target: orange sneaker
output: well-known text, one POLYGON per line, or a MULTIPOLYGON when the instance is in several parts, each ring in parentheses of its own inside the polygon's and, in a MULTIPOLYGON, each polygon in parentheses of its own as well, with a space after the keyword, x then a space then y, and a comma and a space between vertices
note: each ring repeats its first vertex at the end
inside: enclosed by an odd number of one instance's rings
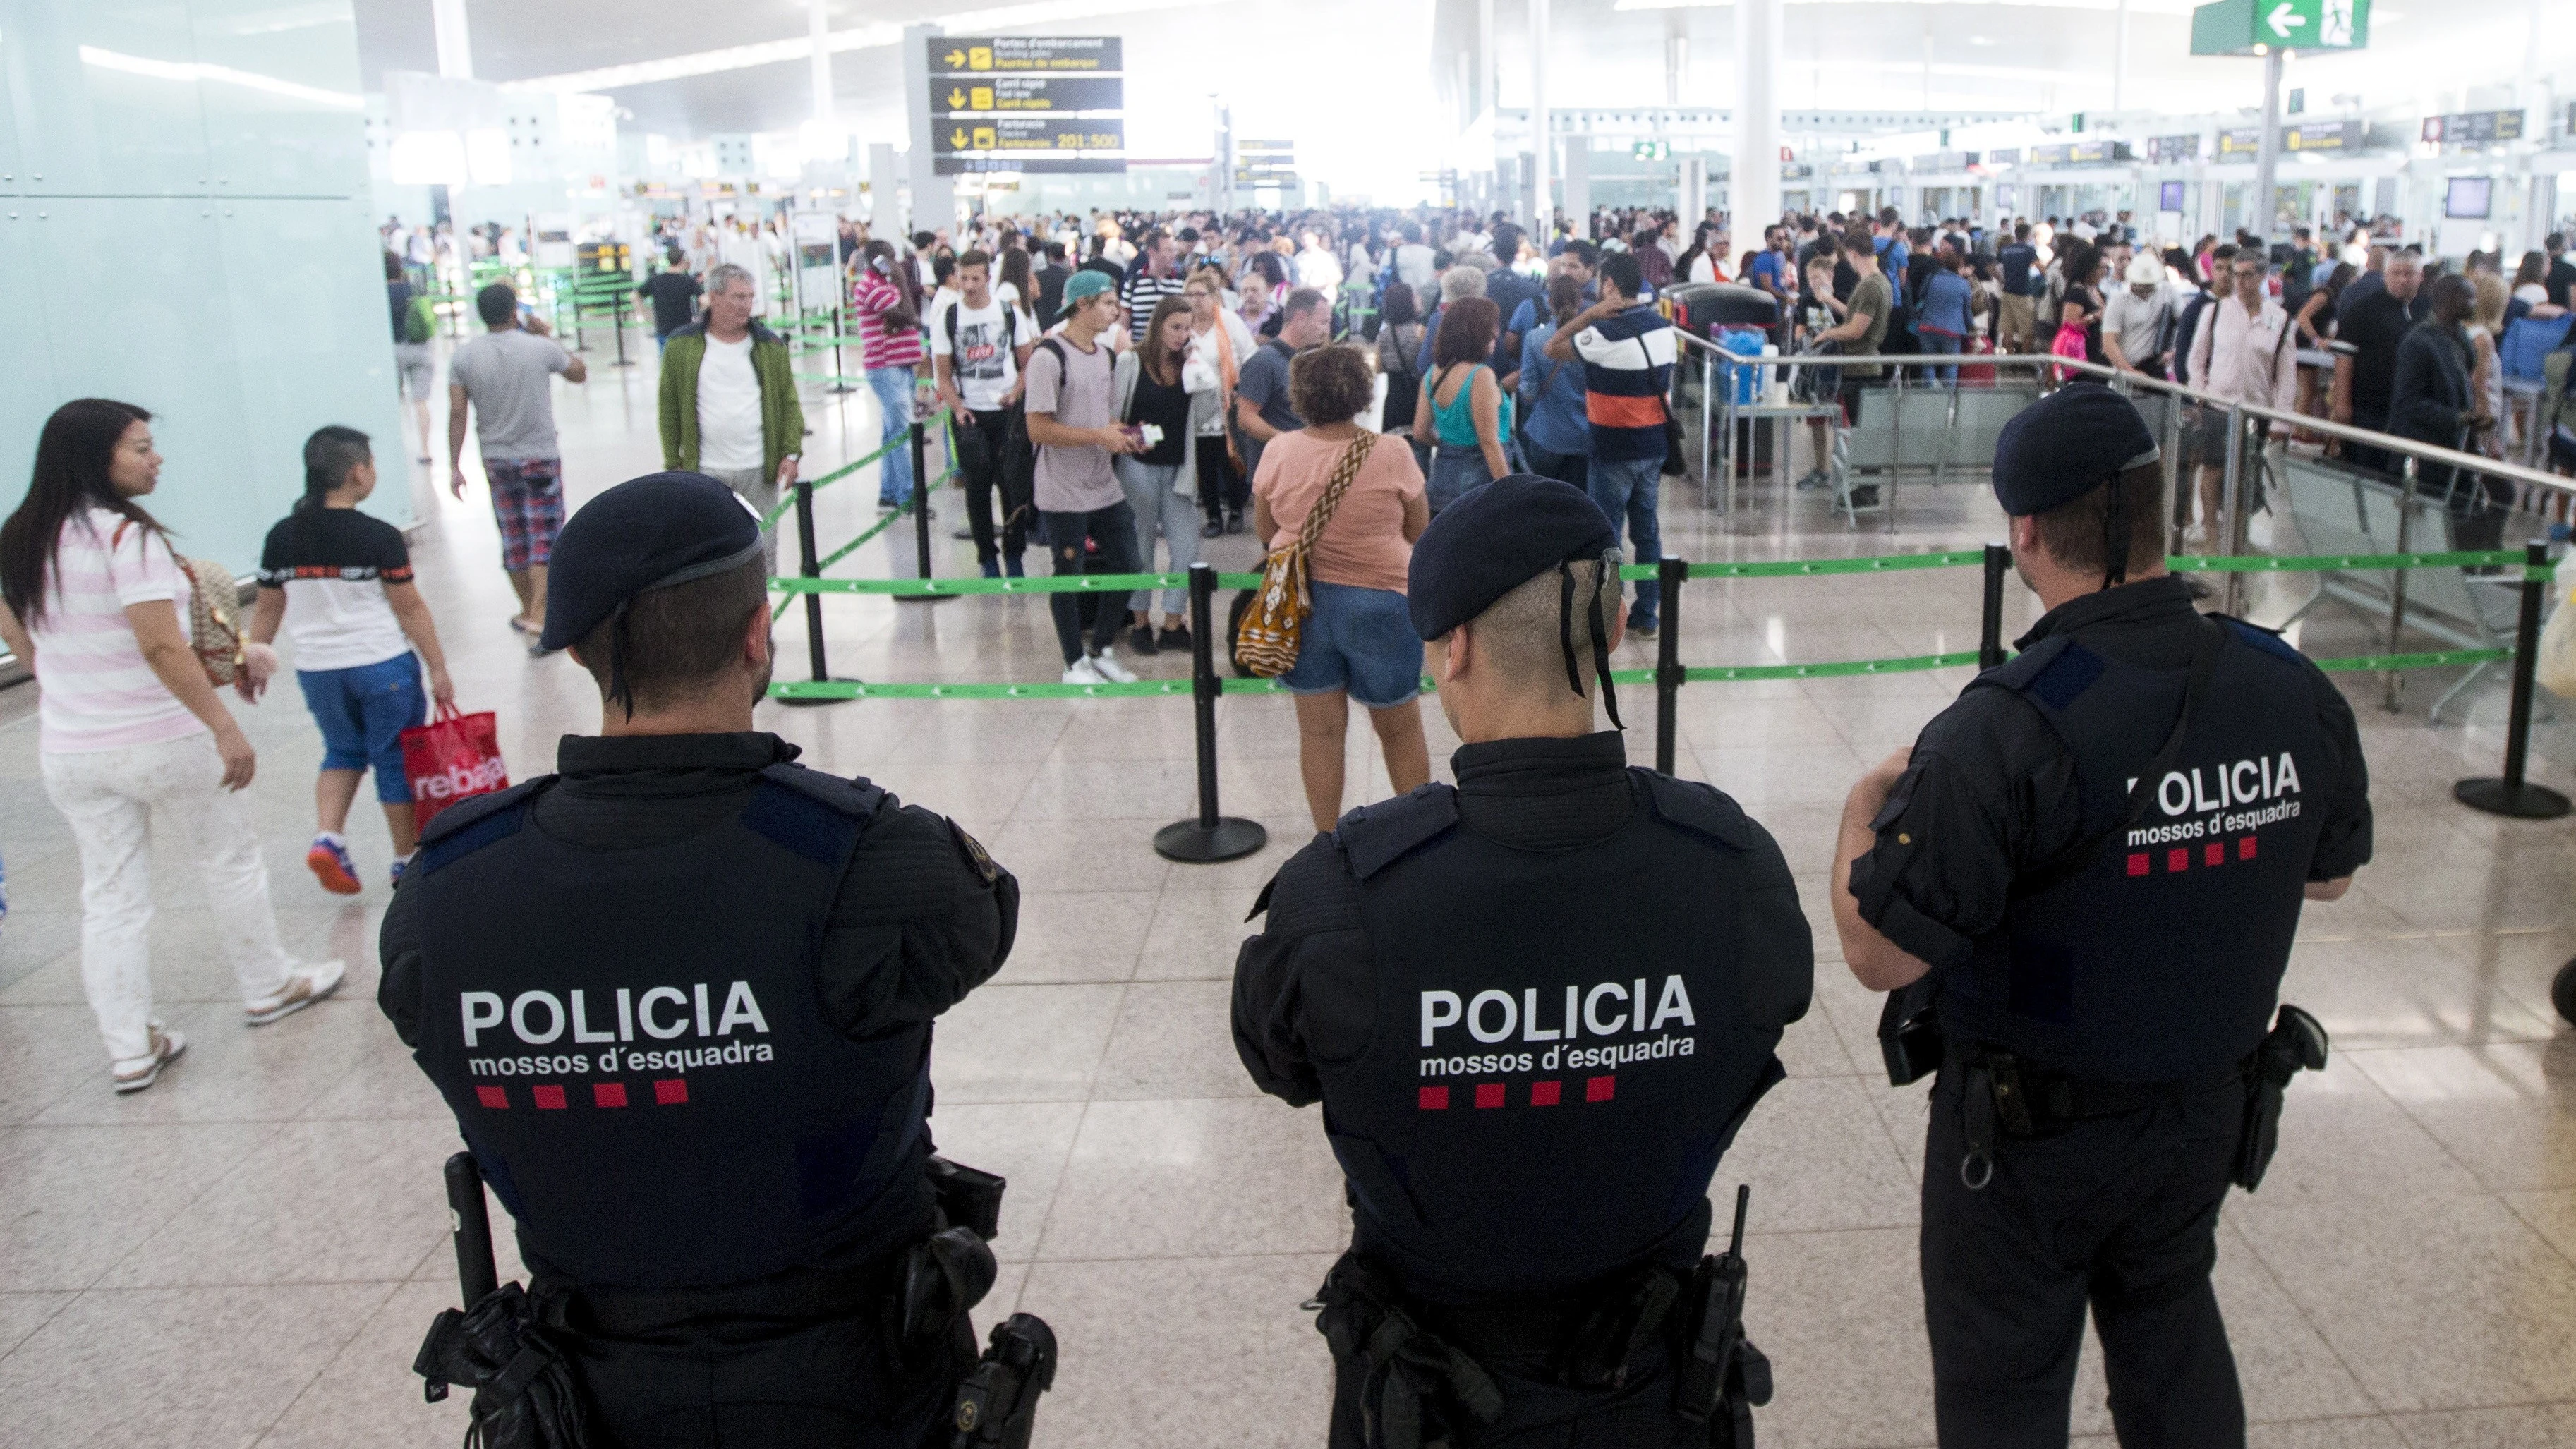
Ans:
POLYGON ((361 893, 362 885, 356 874, 353 862, 344 845, 325 836, 317 836, 308 851, 306 862, 327 892, 342 895, 355 895, 361 893))

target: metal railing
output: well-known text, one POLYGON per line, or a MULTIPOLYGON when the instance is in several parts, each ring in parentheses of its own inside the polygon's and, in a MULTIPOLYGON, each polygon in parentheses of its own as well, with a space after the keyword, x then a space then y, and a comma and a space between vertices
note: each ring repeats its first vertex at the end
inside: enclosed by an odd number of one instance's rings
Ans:
MULTIPOLYGON (((1720 516, 1732 515, 1737 464, 1731 453, 1738 410, 1734 387, 1721 385, 1728 369, 1884 364, 1890 391, 1901 397, 1908 387, 1907 368, 1974 366, 2030 370, 2034 380, 2079 375, 2101 380, 2126 393, 2147 392, 2168 397, 2160 443, 2170 498, 2181 504, 2180 447, 2184 405, 2217 410, 2227 418, 2217 528, 2208 553, 2233 557, 2246 552, 2252 493, 2247 485, 2249 425, 2257 422, 2305 432, 2390 455, 2399 496, 2395 552, 2413 552, 2415 520, 2426 504, 2440 501, 2422 492, 2421 475, 2429 467, 2447 467, 2474 478, 2493 478, 2576 497, 2576 481, 2524 465, 2226 397, 2151 376, 2051 354, 1796 354, 1748 355, 1733 353, 1676 328, 1676 337, 1701 360, 1700 475, 1705 507, 1712 487, 1720 516), (1712 485, 1710 473, 1723 457, 1725 473, 1712 485), (1717 447, 1721 429, 1730 447, 1717 447)), ((2407 569, 2390 570, 2386 648, 2394 654, 2407 619, 2407 569)), ((1888 532, 1896 531, 1896 488, 1905 465, 1901 400, 1883 492, 1888 532)), ((2221 608, 2241 614, 2246 600, 2244 573, 2225 573, 2221 608)), ((1913 381, 1914 388, 1959 394, 1985 390, 1974 384, 1913 381)), ((2385 680, 2385 705, 2394 710, 2402 676, 2391 670, 2385 680)), ((2289 433, 2275 430, 2285 449, 2289 433)))

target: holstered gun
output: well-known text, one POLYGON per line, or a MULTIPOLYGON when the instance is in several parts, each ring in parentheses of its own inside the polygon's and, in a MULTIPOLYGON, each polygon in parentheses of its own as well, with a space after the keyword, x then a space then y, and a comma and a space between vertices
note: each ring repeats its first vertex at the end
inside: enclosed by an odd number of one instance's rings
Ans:
POLYGON ((2273 1027, 2248 1062, 2249 1092, 2244 1126, 2232 1174, 2233 1181, 2250 1193, 2258 1187, 2277 1148, 2279 1124, 2288 1082, 2299 1070, 2321 1070, 2327 1062, 2330 1044, 2326 1029, 2310 1014, 2295 1005, 2282 1004, 2273 1027))

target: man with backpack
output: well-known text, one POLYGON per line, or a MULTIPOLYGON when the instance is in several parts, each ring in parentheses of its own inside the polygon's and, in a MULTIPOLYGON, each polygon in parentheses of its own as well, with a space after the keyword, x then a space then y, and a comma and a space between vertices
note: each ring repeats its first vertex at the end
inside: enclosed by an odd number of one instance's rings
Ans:
POLYGON ((935 310, 929 326, 938 393, 958 423, 958 462, 967 496, 968 523, 983 577, 1024 576, 1023 557, 1031 515, 1026 468, 1019 463, 1028 450, 1024 421, 1018 416, 1029 353, 1039 334, 1033 317, 992 295, 990 257, 978 249, 960 256, 954 277, 959 294, 935 310), (1003 514, 998 544, 992 498, 998 483, 1003 496, 1003 514))
MULTIPOLYGON (((2226 265, 2231 291, 2203 313, 2192 344, 2190 373, 2197 389, 2231 401, 2290 411, 2295 404, 2297 361, 2290 315, 2266 294, 2268 263, 2259 249, 2240 249, 2226 265)), ((2227 429, 2234 420, 2227 409, 2206 408, 2195 444, 2201 512, 2200 539, 2212 549, 2224 542, 2221 526, 2221 487, 2226 456, 2227 429)), ((2261 446, 2260 440, 2248 440, 2248 452, 2261 446)))
POLYGON ((2012 241, 1997 252, 2001 289, 1996 350, 2006 354, 2025 353, 2035 348, 2035 292, 2032 279, 2039 266, 2037 248, 2031 243, 2031 227, 2027 220, 2015 223, 2012 241))
POLYGON ((406 279, 403 259, 390 251, 383 256, 400 396, 410 407, 419 439, 418 462, 425 464, 432 462, 429 400, 435 381, 436 364, 430 347, 437 323, 431 302, 406 279))

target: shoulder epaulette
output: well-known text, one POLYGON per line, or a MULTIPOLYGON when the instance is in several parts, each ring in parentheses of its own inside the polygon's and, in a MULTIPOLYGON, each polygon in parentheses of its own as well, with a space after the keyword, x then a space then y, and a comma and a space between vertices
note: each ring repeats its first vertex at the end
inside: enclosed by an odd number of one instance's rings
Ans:
POLYGON ((794 853, 827 867, 844 863, 866 825, 888 797, 887 792, 863 778, 846 779, 796 765, 783 763, 766 766, 760 773, 761 781, 739 819, 743 827, 794 853))
POLYGON ((1735 800, 1709 783, 1677 779, 1643 767, 1631 767, 1631 774, 1643 780, 1656 814, 1668 824, 1708 837, 1727 847, 1740 850, 1752 848, 1759 839, 1754 827, 1735 800))
POLYGON ((1454 787, 1435 782, 1423 785, 1405 796, 1361 807, 1342 816, 1333 835, 1343 852, 1354 878, 1364 880, 1411 851, 1448 831, 1458 821, 1454 787))
POLYGON ((515 833, 524 822, 526 812, 535 795, 558 778, 549 773, 500 791, 476 796, 442 810, 421 833, 418 854, 406 873, 406 879, 421 878, 472 852, 515 833))

